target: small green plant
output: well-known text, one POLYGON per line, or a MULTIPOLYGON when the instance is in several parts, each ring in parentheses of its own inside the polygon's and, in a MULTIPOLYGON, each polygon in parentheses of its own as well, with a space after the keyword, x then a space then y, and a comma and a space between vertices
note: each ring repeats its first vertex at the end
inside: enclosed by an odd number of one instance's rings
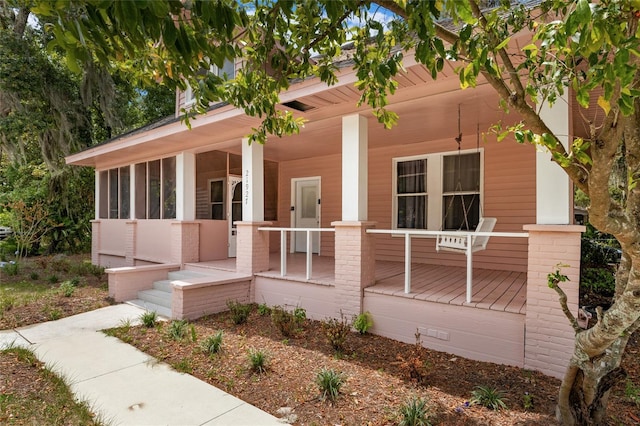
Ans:
POLYGON ((158 321, 158 317, 156 312, 154 311, 147 311, 143 313, 142 313, 140 317, 140 319, 142 323, 145 327, 150 328, 155 327, 158 321))
POLYGON ((251 312, 252 306, 249 304, 242 304, 237 301, 233 300, 227 300, 227 306, 231 313, 231 317, 234 324, 238 325, 246 322, 251 312))
POLYGON ((339 395, 340 389, 345 380, 343 374, 332 369, 323 368, 317 373, 315 381, 321 393, 322 398, 326 400, 335 401, 339 395))
POLYGON ((15 305, 17 301, 16 297, 12 295, 6 294, 2 294, 0 297, 0 314, 6 311, 8 311, 12 309, 15 305))
POLYGON ((81 281, 79 277, 74 277, 69 281, 76 287, 78 287, 81 283, 81 281))
POLYGON ((250 366, 253 371, 259 374, 264 373, 268 370, 268 365, 269 357, 267 353, 263 351, 254 349, 250 349, 248 353, 248 357, 250 366))
POLYGON ((344 351, 346 338, 350 332, 351 328, 347 320, 342 316, 340 320, 333 318, 326 320, 321 323, 322 329, 329 343, 336 352, 341 353, 344 351))
POLYGON ((197 342, 197 333, 194 325, 192 323, 190 326, 190 333, 192 342, 197 342))
POLYGON ((34 281, 38 280, 40 278, 38 273, 36 272, 31 272, 30 275, 30 279, 34 281))
POLYGON ((3 268, 4 272, 9 276, 15 276, 18 274, 19 270, 18 263, 11 261, 13 262, 7 263, 5 264, 3 268))
POLYGON ((399 418, 398 423, 399 426, 430 426, 431 424, 428 420, 428 412, 427 401, 421 398, 413 397, 400 406, 398 413, 399 418))
POLYGON ((261 303, 263 304, 259 304, 257 308, 257 311, 259 315, 264 316, 270 315, 271 311, 271 310, 268 305, 265 304, 267 303, 261 303))
POLYGON ((528 411, 533 409, 534 408, 533 395, 532 395, 527 392, 525 392, 523 396, 523 406, 524 410, 528 411))
POLYGON ((494 388, 487 386, 477 386, 472 392, 472 398, 470 399, 470 403, 480 405, 490 409, 495 410, 506 409, 507 407, 506 403, 504 402, 505 396, 503 392, 494 388))
POLYGON ((368 311, 354 316, 352 322, 352 326, 362 335, 366 334, 369 329, 373 326, 373 322, 372 315, 368 311))
POLYGON ((65 297, 71 297, 75 291, 76 288, 72 281, 68 280, 66 281, 65 281, 59 286, 59 290, 61 294, 65 297))
POLYGON ((59 282, 59 277, 57 275, 53 274, 47 278, 47 281, 51 283, 51 284, 55 284, 59 282))
POLYGON ((178 371, 183 373, 190 374, 193 372, 193 367, 190 359, 186 358, 185 358, 173 364, 172 365, 173 368, 178 371))
POLYGON ((271 316, 272 322, 279 330, 284 337, 292 337, 302 326, 306 317, 306 311, 301 308, 296 308, 292 313, 279 306, 274 306, 271 310, 271 316))
POLYGON ((182 340, 186 337, 187 333, 188 323, 186 320, 174 320, 170 322, 167 332, 168 336, 172 339, 178 341, 182 340))
POLYGON ((640 386, 636 386, 630 379, 627 379, 625 385, 625 396, 629 401, 633 403, 640 408, 640 386))
POLYGON ((62 313, 58 308, 54 308, 46 307, 44 310, 47 316, 48 320, 53 321, 60 319, 62 317, 62 313))
POLYGON ((223 331, 218 331, 214 335, 206 337, 201 345, 203 351, 211 356, 220 352, 222 348, 223 338, 223 331))

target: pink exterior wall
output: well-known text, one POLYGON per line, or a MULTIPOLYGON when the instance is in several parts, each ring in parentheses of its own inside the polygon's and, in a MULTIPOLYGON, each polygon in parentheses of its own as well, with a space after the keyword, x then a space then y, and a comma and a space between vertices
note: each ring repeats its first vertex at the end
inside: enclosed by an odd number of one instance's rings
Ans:
POLYGON ((407 343, 415 343, 415 333, 419 330, 422 345, 428 348, 458 355, 477 360, 517 366, 522 367, 524 359, 525 316, 520 314, 485 310, 423 301, 413 299, 369 293, 365 291, 365 296, 363 300, 363 310, 371 312, 373 320, 372 333, 387 337, 407 343))
POLYGON ((164 264, 162 265, 157 265, 130 267, 124 267, 107 269, 109 290, 109 296, 113 298, 116 302, 121 302, 136 299, 138 291, 151 289, 154 281, 166 279, 168 272, 180 269, 180 265, 174 264, 164 264))
POLYGON ((251 303, 251 279, 244 280, 246 281, 225 283, 210 285, 187 284, 183 285, 178 281, 173 283, 172 300, 172 317, 180 319, 195 319, 209 314, 221 312, 228 310, 227 301, 231 300, 241 303, 251 303))
POLYGON ((204 220, 199 221, 200 225, 199 231, 200 233, 199 240, 200 262, 215 260, 226 259, 228 256, 228 221, 212 220, 204 220))
MULTIPOLYGON (((484 198, 482 206, 483 216, 498 218, 495 231, 506 232, 521 232, 524 225, 535 221, 535 150, 530 146, 519 145, 512 141, 506 141, 500 144, 493 142, 484 143, 479 147, 484 149, 484 198)), ((324 157, 282 162, 280 166, 279 209, 278 214, 279 226, 290 227, 291 179, 315 176, 321 176, 321 227, 330 227, 332 222, 341 220, 341 155, 330 155, 324 157)), ((376 222, 376 229, 392 229, 392 159, 398 157, 454 151, 456 146, 451 139, 403 145, 391 145, 387 147, 369 150, 369 221, 376 222)), ((491 237, 487 250, 474 254, 474 267, 490 268, 523 272, 527 270, 527 240, 522 238, 499 238, 491 237)), ((465 266, 465 256, 454 253, 436 253, 434 238, 412 240, 413 262, 435 263, 459 266, 465 266)), ((377 235, 377 260, 404 261, 404 240, 386 235, 377 235)), ((335 254, 333 236, 324 234, 321 240, 321 254, 331 256, 335 254)), ((475 149, 475 138, 472 139, 461 149, 475 149)), ((279 242, 271 235, 272 242, 279 248, 279 242)))
POLYGON ((171 225, 174 220, 139 220, 137 227, 136 256, 139 260, 155 262, 159 263, 166 262, 170 262, 172 258, 171 233, 171 225))
POLYGON ((108 219, 100 219, 100 232, 101 236, 100 240, 99 253, 108 255, 125 257, 126 225, 126 220, 108 219))
POLYGON ((254 303, 265 303, 269 306, 280 306, 290 310, 301 307, 306 310, 307 317, 316 320, 325 320, 328 318, 339 318, 339 308, 336 304, 335 287, 327 285, 313 284, 290 280, 264 277, 257 274, 254 279, 255 292, 254 303))
POLYGON ((576 317, 578 312, 580 256, 580 237, 585 227, 572 225, 528 225, 524 227, 529 233, 529 265, 527 289, 525 368, 537 370, 558 378, 562 378, 574 349, 574 332, 560 306, 557 293, 548 286, 547 275, 556 271, 558 263, 570 265, 562 268, 561 272, 569 277, 569 281, 559 285, 567 295, 569 309, 576 317))

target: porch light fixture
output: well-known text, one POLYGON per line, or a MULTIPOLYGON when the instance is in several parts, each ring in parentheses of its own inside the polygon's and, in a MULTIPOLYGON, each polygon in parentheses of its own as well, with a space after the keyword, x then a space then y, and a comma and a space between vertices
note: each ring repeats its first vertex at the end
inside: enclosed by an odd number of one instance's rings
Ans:
POLYGON ((303 112, 310 110, 315 108, 315 107, 304 103, 297 100, 293 100, 293 101, 286 102, 281 105, 303 112))

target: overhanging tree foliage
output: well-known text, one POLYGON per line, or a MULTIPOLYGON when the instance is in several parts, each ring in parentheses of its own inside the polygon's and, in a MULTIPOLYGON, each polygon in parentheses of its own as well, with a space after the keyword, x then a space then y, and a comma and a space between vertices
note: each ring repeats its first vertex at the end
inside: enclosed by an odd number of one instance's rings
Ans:
POLYGON ((614 305, 607 311, 599 314, 597 324, 586 331, 576 330, 575 351, 559 394, 558 416, 564 424, 597 424, 603 422, 610 385, 621 375, 620 360, 630 335, 640 326, 640 189, 637 185, 640 176, 639 33, 640 2, 625 0, 544 0, 529 10, 517 1, 443 0, 439 1, 385 0, 375 1, 351 0, 263 1, 247 4, 235 1, 77 1, 63 2, 39 1, 34 11, 60 19, 51 28, 56 37, 51 46, 63 48, 72 69, 93 55, 103 62, 118 61, 183 89, 188 81, 198 98, 197 111, 204 111, 212 101, 227 101, 262 119, 262 125, 253 133, 253 140, 264 142, 267 135, 297 132, 302 122, 277 108, 279 91, 286 90, 292 80, 315 77, 330 84, 336 80, 336 62, 344 42, 352 41, 362 103, 369 104, 380 121, 390 127, 398 117, 386 108, 387 96, 396 90, 394 76, 402 70, 403 55, 411 54, 437 78, 446 61, 454 61, 462 87, 473 87, 482 79, 492 86, 501 97, 503 107, 517 112, 523 120, 515 126, 494 128, 500 138, 511 133, 519 143, 531 142, 547 148, 576 184, 590 199, 590 218, 595 227, 618 238, 624 254, 617 275, 614 305), (541 101, 552 103, 569 91, 583 107, 589 107, 592 96, 596 96, 600 119, 589 123, 589 138, 571 140, 566 149, 537 113, 541 101), (214 64, 221 67, 225 59, 243 58, 243 67, 234 80, 225 81, 214 75, 199 72, 214 64), (530 34, 530 44, 516 51, 510 40, 523 32, 530 34))

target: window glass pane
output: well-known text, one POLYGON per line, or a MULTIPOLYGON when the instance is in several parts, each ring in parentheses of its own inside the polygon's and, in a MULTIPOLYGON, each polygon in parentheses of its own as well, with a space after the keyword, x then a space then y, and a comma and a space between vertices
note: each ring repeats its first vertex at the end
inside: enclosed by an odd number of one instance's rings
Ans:
POLYGON ((443 227, 447 230, 475 230, 479 221, 480 211, 479 194, 472 194, 470 195, 452 195, 443 197, 443 227))
POLYGON ((264 219, 266 220, 277 221, 277 212, 278 204, 277 206, 278 192, 278 162, 266 161, 264 163, 264 219))
POLYGON ((162 160, 163 209, 163 219, 176 219, 176 157, 170 157, 162 160))
POLYGON ((398 209, 397 228, 422 229, 426 229, 427 207, 427 197, 423 195, 421 196, 402 196, 398 197, 398 209))
POLYGON ((99 174, 99 188, 100 192, 99 207, 99 218, 104 219, 108 218, 109 212, 109 180, 108 171, 101 171, 99 174))
POLYGON ((233 79, 235 76, 235 69, 234 62, 231 60, 225 59, 224 64, 222 70, 218 70, 218 76, 228 80, 229 79, 233 79))
POLYGON ((467 154, 445 156, 443 160, 443 193, 458 191, 479 191, 480 185, 480 153, 471 153, 467 154))
POLYGON ((212 210, 211 219, 216 220, 224 220, 224 211, 223 204, 212 204, 212 207, 211 205, 212 210))
POLYGON ((147 184, 147 172, 146 174, 147 163, 140 163, 135 165, 135 213, 137 219, 146 219, 147 208, 146 204, 147 196, 146 198, 147 190, 146 192, 147 184))
POLYGON ((316 211, 317 195, 315 186, 302 186, 301 188, 302 208, 300 217, 303 219, 316 219, 316 211))
POLYGON ((232 222, 241 221, 242 219, 242 184, 240 181, 233 189, 233 193, 231 209, 231 213, 232 227, 235 227, 232 222))
POLYGON ((160 160, 156 160, 148 163, 148 219, 160 219, 160 190, 161 186, 160 179, 160 160))
POLYGON ((118 169, 110 169, 109 172, 109 218, 114 219, 118 219, 118 169))
POLYGON ((211 202, 222 202, 223 200, 223 193, 224 183, 221 179, 217 181, 212 181, 211 184, 210 192, 211 202))
POLYGON ((120 176, 120 219, 126 219, 130 218, 130 170, 129 166, 119 168, 120 176))
POLYGON ((397 163, 397 194, 426 193, 426 159, 419 160, 407 161, 397 163))

